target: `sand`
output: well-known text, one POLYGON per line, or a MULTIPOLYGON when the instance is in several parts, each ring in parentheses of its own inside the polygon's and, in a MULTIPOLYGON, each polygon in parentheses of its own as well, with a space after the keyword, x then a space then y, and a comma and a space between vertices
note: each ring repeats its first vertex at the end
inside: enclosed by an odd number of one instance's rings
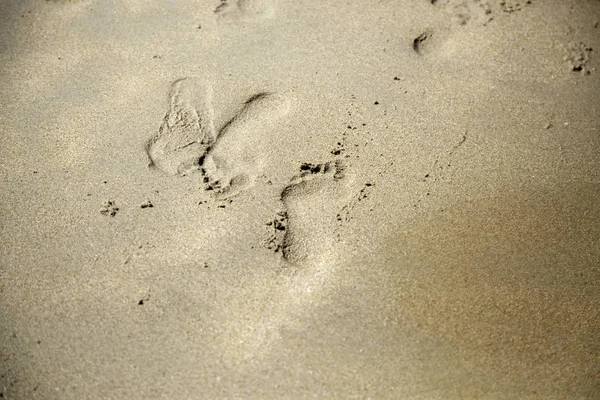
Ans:
POLYGON ((131 0, 7 0, 0 2, 0 399, 222 399, 226 398, 437 399, 600 399, 600 70, 600 3, 596 0, 399 0, 395 1, 189 0, 167 1, 131 0))

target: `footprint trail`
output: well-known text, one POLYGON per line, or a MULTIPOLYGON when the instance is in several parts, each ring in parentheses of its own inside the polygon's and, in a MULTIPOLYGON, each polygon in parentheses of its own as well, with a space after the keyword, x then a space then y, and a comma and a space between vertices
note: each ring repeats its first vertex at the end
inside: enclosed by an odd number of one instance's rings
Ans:
MULTIPOLYGON (((242 358, 257 357, 269 350, 269 344, 278 339, 282 329, 295 329, 317 299, 327 295, 338 283, 336 265, 340 264, 341 254, 338 244, 340 221, 339 217, 352 201, 352 176, 347 176, 343 159, 338 159, 320 164, 302 164, 300 171, 280 192, 281 209, 271 225, 278 236, 271 244, 280 255, 283 269, 267 301, 256 305, 249 304, 250 308, 258 306, 262 312, 242 313, 256 316, 244 326, 224 336, 224 340, 233 342, 225 348, 236 349, 229 356, 235 364, 242 358)), ((147 152, 154 167, 172 175, 184 175, 198 171, 208 191, 218 200, 228 199, 250 188, 264 172, 270 160, 274 129, 290 111, 290 100, 281 94, 261 92, 248 99, 237 113, 215 134, 210 88, 185 77, 173 83, 170 94, 170 106, 157 135, 148 142, 147 152)))

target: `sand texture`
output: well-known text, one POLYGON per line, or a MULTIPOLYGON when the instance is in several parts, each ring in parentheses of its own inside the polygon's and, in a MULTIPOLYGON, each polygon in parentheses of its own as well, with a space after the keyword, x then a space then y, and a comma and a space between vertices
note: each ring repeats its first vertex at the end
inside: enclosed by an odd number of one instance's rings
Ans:
POLYGON ((400 0, 368 1, 219 0, 2 0, 0 12, 0 399, 600 399, 600 24, 600 0, 400 0))

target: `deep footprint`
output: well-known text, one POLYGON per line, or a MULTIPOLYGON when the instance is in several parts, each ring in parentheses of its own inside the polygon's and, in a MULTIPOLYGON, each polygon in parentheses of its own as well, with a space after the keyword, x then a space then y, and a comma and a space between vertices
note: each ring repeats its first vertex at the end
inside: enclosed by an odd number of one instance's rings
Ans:
POLYGON ((282 249, 283 258, 287 261, 294 264, 319 264, 326 261, 332 261, 336 258, 335 243, 336 216, 347 203, 350 197, 350 179, 345 177, 343 164, 339 161, 315 165, 306 164, 307 168, 299 175, 293 179, 292 183, 283 190, 281 196, 288 218, 288 226, 283 240, 282 249))
POLYGON ((170 108, 164 118, 157 135, 147 143, 146 150, 151 162, 150 165, 172 175, 183 175, 199 169, 199 161, 209 147, 215 140, 213 121, 213 112, 211 102, 211 91, 209 85, 196 83, 191 78, 184 78, 173 82, 169 96, 170 108))
POLYGON ((241 111, 222 128, 213 146, 209 148, 206 155, 201 161, 202 172, 207 189, 214 191, 216 198, 226 199, 234 196, 254 185, 257 177, 262 173, 266 163, 266 150, 270 148, 272 140, 271 131, 282 117, 288 114, 290 108, 288 100, 284 97, 276 94, 266 93, 260 93, 250 98, 244 105, 241 111))

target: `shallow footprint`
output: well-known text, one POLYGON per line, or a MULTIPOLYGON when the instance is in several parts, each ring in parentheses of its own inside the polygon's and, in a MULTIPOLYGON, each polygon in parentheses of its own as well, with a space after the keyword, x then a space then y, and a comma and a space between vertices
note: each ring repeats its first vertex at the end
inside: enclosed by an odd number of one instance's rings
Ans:
POLYGON ((492 5, 496 1, 484 0, 440 0, 438 1, 432 1, 432 4, 444 10, 452 24, 462 26, 475 24, 476 25, 485 25, 494 19, 492 5))
POLYGON ((146 150, 151 162, 150 165, 172 175, 182 175, 199 169, 199 161, 215 139, 213 123, 213 112, 211 102, 211 88, 206 84, 196 82, 190 78, 184 78, 176 81, 172 84, 169 96, 170 108, 166 114, 160 127, 158 134, 147 143, 146 150))
POLYGON ((213 11, 220 19, 228 20, 245 19, 257 19, 270 17, 274 15, 275 11, 275 4, 276 0, 221 0, 221 4, 213 11))
POLYGON ((345 176, 342 161, 337 161, 316 165, 303 164, 304 172, 293 179, 292 183, 283 190, 281 197, 284 204, 288 219, 287 231, 283 239, 282 252, 284 259, 292 264, 309 265, 319 265, 336 259, 335 240, 335 232, 337 225, 336 216, 339 212, 349 201, 351 179, 345 176))
POLYGON ((269 93, 260 93, 247 100, 241 111, 222 128, 213 146, 209 148, 207 154, 201 161, 202 170, 207 189, 213 190, 217 198, 224 199, 232 197, 252 186, 255 182, 257 177, 261 175, 266 163, 267 150, 271 147, 272 141, 271 131, 279 119, 288 114, 290 108, 288 99, 283 96, 269 93))
POLYGON ((293 178, 292 182, 282 191, 281 198, 284 208, 271 224, 276 231, 285 233, 281 242, 275 245, 281 249, 284 263, 288 268, 282 269, 281 274, 273 281, 268 298, 257 307, 260 311, 249 310, 243 314, 256 316, 234 336, 228 338, 226 349, 236 349, 234 354, 225 354, 225 359, 231 359, 232 365, 238 364, 240 355, 243 359, 258 358, 268 353, 272 348, 273 342, 280 340, 282 331, 300 329, 306 318, 313 310, 313 305, 323 296, 329 296, 332 288, 337 286, 339 281, 336 276, 339 272, 340 251, 336 244, 337 215, 350 199, 352 178, 345 176, 341 161, 318 164, 303 164, 301 174, 293 178))

